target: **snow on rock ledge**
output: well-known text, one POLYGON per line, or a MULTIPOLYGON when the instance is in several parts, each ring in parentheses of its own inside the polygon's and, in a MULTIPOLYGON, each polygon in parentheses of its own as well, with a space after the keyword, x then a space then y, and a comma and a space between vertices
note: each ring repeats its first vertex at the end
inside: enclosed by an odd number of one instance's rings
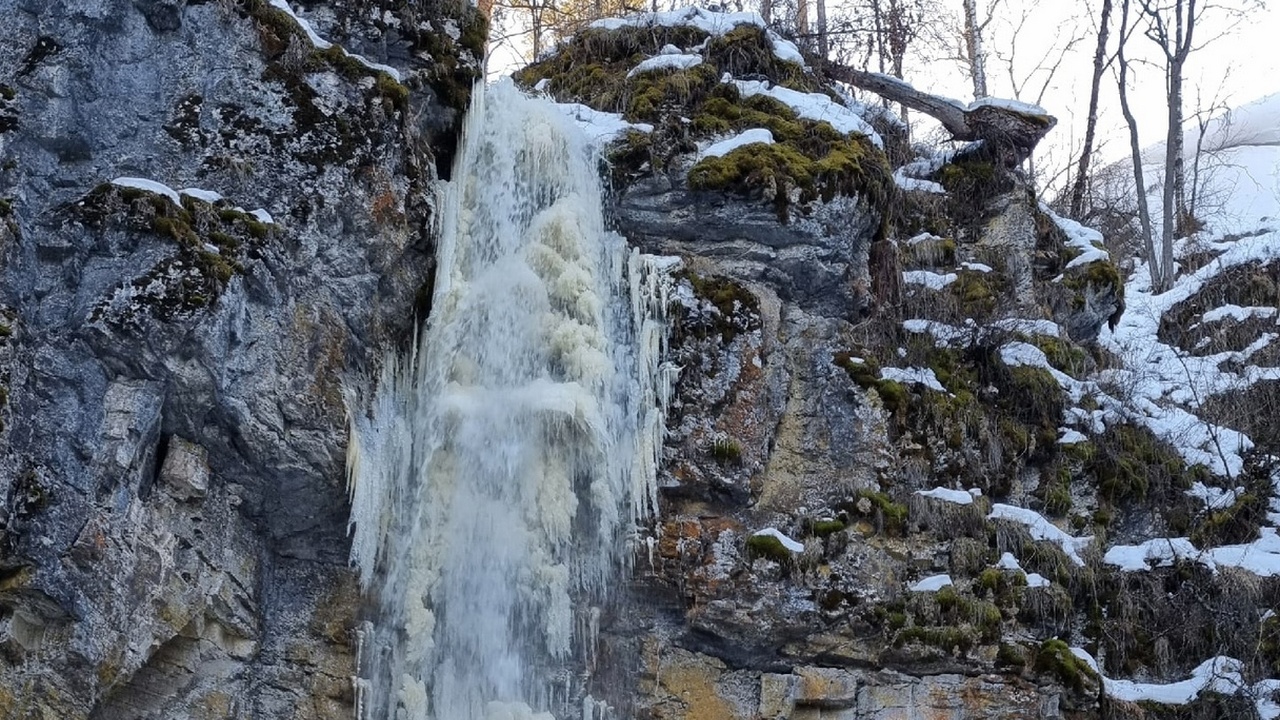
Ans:
POLYGON ((775 85, 771 87, 767 81, 749 81, 735 80, 726 73, 722 80, 727 83, 731 81, 745 98, 759 94, 768 96, 790 107, 799 117, 816 121, 827 121, 836 131, 847 134, 852 133, 864 135, 879 149, 884 147, 882 138, 863 117, 853 110, 820 93, 804 93, 775 85))
POLYGON ((764 28, 772 46, 774 55, 779 59, 803 65, 805 60, 796 45, 786 40, 768 28, 762 16, 753 12, 714 12, 694 6, 669 11, 641 13, 622 18, 606 18, 592 22, 590 27, 608 30, 616 30, 628 27, 647 27, 660 26, 665 27, 688 26, 704 31, 713 36, 722 36, 740 25, 747 24, 764 28))
POLYGON ((669 69, 686 70, 702 63, 702 55, 692 54, 659 54, 642 61, 629 71, 625 77, 630 78, 643 73, 669 69))
POLYGON ((754 128, 745 131, 731 138, 713 144, 699 153, 698 159, 709 157, 721 157, 740 147, 756 143, 771 144, 775 143, 774 137, 768 129, 760 128, 754 128))

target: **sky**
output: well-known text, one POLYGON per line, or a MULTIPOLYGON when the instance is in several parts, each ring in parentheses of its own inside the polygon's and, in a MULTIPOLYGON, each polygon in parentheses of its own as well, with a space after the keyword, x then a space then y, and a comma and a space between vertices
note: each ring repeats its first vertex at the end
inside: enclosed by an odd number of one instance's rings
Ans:
MULTIPOLYGON (((1190 119, 1198 105, 1234 107, 1280 91, 1280 2, 1255 12, 1235 23, 1225 23, 1226 13, 1208 10, 1196 35, 1208 43, 1190 56, 1186 67, 1184 97, 1185 116, 1190 119)), ((1060 121, 1044 142, 1043 153, 1064 157, 1066 148, 1080 144, 1087 113, 1094 46, 1097 0, 1068 2, 1043 1, 1037 5, 1020 33, 1015 36, 1011 21, 996 21, 988 48, 988 56, 1014 49, 1016 76, 1025 77, 1044 51, 1055 45, 1062 46, 1075 26, 1088 33, 1067 55, 1040 103, 1060 121)), ((1129 100, 1139 124, 1140 143, 1145 147, 1162 141, 1167 129, 1164 76, 1161 66, 1140 62, 1134 65, 1129 100)), ((1103 81, 1099 130, 1102 143, 1098 157, 1105 163, 1128 157, 1128 136, 1119 107, 1115 75, 1109 73, 1103 81)), ((997 58, 988 61, 991 94, 1013 96, 1006 65, 997 58)), ((969 100, 967 80, 953 72, 947 77, 934 73, 938 91, 969 100)), ((1137 60, 1157 61, 1155 45, 1143 37, 1135 37, 1127 54, 1137 60)), ((1006 0, 1013 10, 1033 3, 1006 0)), ((1113 24, 1110 45, 1114 49, 1118 28, 1113 24)), ((1040 73, 1030 85, 1038 85, 1045 73, 1040 73)), ((918 87, 933 87, 927 82, 915 81, 918 87)), ((1044 163, 1061 165, 1054 157, 1044 163)), ((1021 100, 1036 101, 1024 95, 1021 100)))

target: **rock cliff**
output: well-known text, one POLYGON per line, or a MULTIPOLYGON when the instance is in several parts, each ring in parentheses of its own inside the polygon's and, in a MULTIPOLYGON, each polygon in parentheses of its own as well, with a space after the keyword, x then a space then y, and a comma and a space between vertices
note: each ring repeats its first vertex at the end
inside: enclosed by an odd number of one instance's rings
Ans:
MULTIPOLYGON (((600 23, 517 76, 528 89, 611 114, 625 130, 606 148, 615 226, 643 251, 681 257, 670 360, 680 367, 663 455, 660 514, 636 548, 633 583, 605 610, 587 688, 623 718, 1253 718, 1280 687, 1279 587, 1265 560, 1275 536, 1275 432, 1266 403, 1242 403, 1250 359, 1272 357, 1265 306, 1276 298, 1274 233, 1179 248, 1198 285, 1175 298, 1127 291, 1099 235, 1052 214, 995 151, 973 144, 916 156, 895 119, 808 70, 796 48, 746 15, 697 12, 600 23), (1203 398, 1171 386, 1212 361, 1216 391, 1203 398), (1176 681, 1185 703, 1157 702, 1176 681)), ((464 3, 337 0, 288 4, 261 0, 10 0, 0 21, 0 307, 0 718, 350 717, 359 596, 347 564, 344 390, 374 375, 386 352, 406 347, 430 296, 436 180, 447 176, 485 35, 484 21, 464 3)))
POLYGON ((637 556, 634 586, 603 632, 607 672, 595 689, 632 718, 917 718, 1250 717, 1276 671, 1270 614, 1275 573, 1208 568, 1187 558, 1120 570, 1115 551, 1154 537, 1190 534, 1200 549, 1269 537, 1241 504, 1216 512, 1197 489, 1239 482, 1269 498, 1274 477, 1267 468, 1216 476, 1185 439, 1175 440, 1136 392, 1098 379, 1125 367, 1110 337, 1124 310, 1124 285, 1098 234, 1056 216, 994 152, 978 143, 912 157, 892 116, 857 102, 800 65, 786 43, 747 15, 690 12, 599 23, 516 77, 560 102, 585 104, 631 125, 609 143, 616 228, 644 250, 684 260, 672 359, 680 368, 665 447, 660 516, 637 556), (1216 655, 1241 659, 1239 682, 1204 693, 1205 661, 1216 655), (1157 687, 1189 677, 1190 704, 1151 701, 1157 687), (1240 531, 1229 540, 1209 529, 1221 521, 1240 531))
POLYGON ((0 307, 4 315, 0 375, 3 421, 0 461, 0 717, 350 717, 357 590, 347 566, 343 378, 364 376, 411 336, 430 281, 435 180, 448 170, 486 34, 484 21, 466 3, 316 2, 293 7, 264 0, 72 0, 53 2, 13 0, 0 14, 0 307))

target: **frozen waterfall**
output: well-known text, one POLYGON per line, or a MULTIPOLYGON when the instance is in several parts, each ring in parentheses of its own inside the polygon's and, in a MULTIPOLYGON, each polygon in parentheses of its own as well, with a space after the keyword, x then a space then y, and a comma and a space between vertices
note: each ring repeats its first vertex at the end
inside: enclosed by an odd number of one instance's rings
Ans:
POLYGON ((348 398, 352 434, 348 461, 352 496, 353 558, 377 618, 362 631, 357 696, 359 716, 379 720, 457 720, 547 718, 556 707, 584 706, 574 673, 585 664, 599 604, 629 561, 635 526, 657 503, 654 479, 669 384, 662 364, 669 276, 650 257, 628 250, 621 236, 604 229, 597 161, 578 129, 547 102, 529 99, 505 82, 476 94, 454 175, 442 203, 439 262, 431 316, 413 356, 387 361, 374 399, 348 398))

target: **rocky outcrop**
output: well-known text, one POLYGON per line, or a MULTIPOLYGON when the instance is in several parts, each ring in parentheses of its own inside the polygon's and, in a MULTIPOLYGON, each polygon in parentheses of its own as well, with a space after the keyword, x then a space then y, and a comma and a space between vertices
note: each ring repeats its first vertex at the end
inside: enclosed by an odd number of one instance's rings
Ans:
POLYGON ((0 717, 347 717, 351 712, 356 591, 347 564, 343 382, 377 366, 385 352, 408 341, 431 264, 434 180, 449 165, 484 35, 484 22, 466 4, 331 2, 296 8, 310 26, 266 2, 17 2, 0 19, 0 92, 5 120, 0 128, 0 301, 3 305, 3 450, 0 479, 0 717))
POLYGON ((690 13, 684 26, 672 15, 591 32, 521 73, 521 80, 563 102, 582 102, 635 125, 610 146, 616 228, 643 250, 682 258, 671 359, 680 369, 668 420, 659 514, 638 552, 631 593, 604 617, 591 692, 628 718, 925 718, 1246 717, 1275 660, 1248 650, 1269 636, 1265 596, 1276 578, 1222 576, 1174 563, 1131 574, 1102 559, 1108 545, 1185 534, 1219 545, 1214 517, 1232 527, 1231 543, 1258 537, 1243 505, 1212 513, 1190 490, 1195 479, 1211 480, 1128 404, 1122 389, 1093 381, 1098 364, 1116 363, 1099 344, 1124 311, 1124 286, 1097 233, 1057 216, 1037 199, 1003 153, 980 144, 896 163, 889 188, 889 158, 898 154, 887 118, 844 99, 866 121, 843 136, 815 116, 839 122, 818 77, 777 59, 777 42, 749 27, 690 13), (1242 694, 1230 698, 1207 692, 1188 706, 1125 703, 1108 696, 1102 676, 1155 684, 1183 680, 1214 654, 1245 657, 1242 694), (878 128, 887 148, 848 140, 878 128), (1208 627, 1212 642, 1181 630, 1208 627), (1235 581, 1260 589, 1236 593, 1235 581))

